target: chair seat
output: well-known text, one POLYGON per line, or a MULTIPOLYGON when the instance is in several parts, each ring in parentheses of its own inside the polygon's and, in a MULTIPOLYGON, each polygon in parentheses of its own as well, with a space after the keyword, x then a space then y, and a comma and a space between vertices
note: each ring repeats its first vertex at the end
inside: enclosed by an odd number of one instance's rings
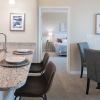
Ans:
POLYGON ((29 97, 39 97, 40 96, 41 98, 46 91, 46 83, 47 85, 46 80, 42 75, 41 77, 37 76, 38 77, 34 76, 29 76, 25 85, 20 88, 16 90, 15 95, 15 96, 19 96, 20 94, 20 96, 29 97))
POLYGON ((41 73, 43 70, 42 64, 40 63, 32 63, 30 69, 30 71, 28 72, 33 73, 41 73))

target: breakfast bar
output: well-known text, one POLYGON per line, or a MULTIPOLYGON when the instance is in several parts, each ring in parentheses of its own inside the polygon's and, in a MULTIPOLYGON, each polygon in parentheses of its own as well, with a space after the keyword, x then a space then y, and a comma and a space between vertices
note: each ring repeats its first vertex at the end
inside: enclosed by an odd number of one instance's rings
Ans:
MULTIPOLYGON (((25 55, 17 55, 13 54, 13 50, 8 51, 7 53, 3 52, 0 52, 0 58, 1 56, 0 60, 5 59, 5 57, 13 56, 20 57, 25 57, 25 60, 26 58, 29 62, 29 64, 24 66, 11 68, 2 66, 0 66, 0 100, 13 100, 14 98, 14 92, 16 89, 17 88, 18 88, 24 85, 26 81, 30 67, 30 65, 32 61, 33 57, 33 53, 28 55, 29 54, 25 55)), ((33 49, 32 51, 34 51, 33 49)))

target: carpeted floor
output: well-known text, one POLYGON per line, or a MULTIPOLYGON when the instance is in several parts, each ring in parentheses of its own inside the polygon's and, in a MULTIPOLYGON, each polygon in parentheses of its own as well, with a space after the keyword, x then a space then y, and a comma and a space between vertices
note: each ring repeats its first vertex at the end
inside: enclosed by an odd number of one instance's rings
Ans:
MULTIPOLYGON (((86 78, 84 78, 80 79, 79 76, 80 75, 70 75, 66 73, 66 65, 65 67, 66 62, 66 58, 64 57, 51 57, 51 59, 49 60, 51 60, 55 63, 57 68, 55 69, 57 69, 56 74, 54 78, 54 80, 52 86, 50 90, 47 94, 48 98, 48 100, 100 100, 100 90, 97 90, 96 87, 97 84, 94 82, 93 81, 91 82, 90 91, 89 95, 85 95, 86 85, 86 78)), ((23 100, 43 100, 39 98, 38 99, 28 98, 27 98, 23 98, 23 100)))

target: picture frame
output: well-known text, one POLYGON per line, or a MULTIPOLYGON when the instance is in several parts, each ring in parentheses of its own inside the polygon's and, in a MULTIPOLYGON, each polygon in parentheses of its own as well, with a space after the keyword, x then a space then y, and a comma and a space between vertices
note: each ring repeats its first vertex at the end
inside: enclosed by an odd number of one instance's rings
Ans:
POLYGON ((24 31, 25 29, 25 14, 23 13, 10 13, 10 30, 13 31, 24 31))
POLYGON ((60 23, 59 26, 59 32, 66 32, 66 24, 64 23, 60 23))
POLYGON ((99 34, 100 36, 100 14, 96 14, 96 34, 99 34))

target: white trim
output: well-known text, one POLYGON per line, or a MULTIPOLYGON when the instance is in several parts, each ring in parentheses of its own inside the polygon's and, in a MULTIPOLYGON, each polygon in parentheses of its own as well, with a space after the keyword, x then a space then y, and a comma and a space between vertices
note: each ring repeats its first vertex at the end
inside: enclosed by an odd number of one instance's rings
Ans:
POLYGON ((60 9, 56 8, 45 8, 47 9, 44 8, 43 7, 44 11, 43 9, 43 13, 54 13, 52 12, 57 13, 66 13, 68 11, 65 10, 66 8, 63 9, 59 8, 60 9))
POLYGON ((42 6, 39 8, 46 9, 52 9, 50 8, 55 9, 70 9, 70 7, 68 6, 55 6, 57 7, 53 6, 42 6))
MULTIPOLYGON (((65 7, 52 7, 52 6, 51 7, 39 7, 39 36, 38 39, 39 39, 39 46, 38 46, 38 51, 39 51, 39 62, 41 60, 42 57, 42 49, 41 48, 42 48, 42 45, 41 45, 41 38, 42 38, 42 29, 41 30, 42 20, 41 20, 41 14, 43 13, 43 9, 52 9, 52 11, 55 11, 55 10, 53 10, 53 9, 64 9, 64 12, 66 10, 66 13, 67 13, 68 17, 67 17, 67 29, 68 29, 67 34, 69 34, 67 36, 68 37, 68 43, 66 44, 68 48, 67 48, 67 51, 68 53, 67 53, 68 55, 67 55, 68 56, 66 60, 67 60, 67 65, 66 66, 67 66, 66 69, 68 73, 70 73, 70 7, 65 6, 65 7)), ((51 12, 51 10, 49 10, 51 12)), ((56 12, 58 12, 58 10, 56 12)), ((60 11, 61 12, 61 10, 60 11)))
POLYGON ((36 11, 37 19, 36 18, 37 25, 37 29, 36 42, 36 46, 35 55, 35 59, 36 61, 35 62, 39 63, 40 62, 39 59, 39 52, 38 47, 39 49, 39 42, 38 44, 39 40, 39 37, 38 39, 39 35, 39 20, 38 22, 39 18, 38 16, 39 14, 39 10, 38 12, 39 4, 39 0, 36 0, 36 7, 37 13, 36 11))
MULTIPOLYGON (((80 72, 82 71, 70 71, 70 74, 76 75, 80 75, 80 72)), ((86 75, 87 75, 87 71, 84 71, 83 74, 86 75)))
POLYGON ((70 71, 70 74, 76 75, 80 75, 80 71, 70 71))
POLYGON ((68 37, 68 41, 67 46, 68 44, 67 53, 68 51, 67 55, 68 53, 67 57, 68 56, 67 61, 67 65, 66 69, 67 67, 67 71, 69 74, 71 70, 70 67, 70 7, 68 7, 68 11, 67 14, 68 12, 67 22, 68 20, 67 24, 67 28, 68 32, 67 30, 68 34, 67 32, 68 36, 67 34, 68 37))

